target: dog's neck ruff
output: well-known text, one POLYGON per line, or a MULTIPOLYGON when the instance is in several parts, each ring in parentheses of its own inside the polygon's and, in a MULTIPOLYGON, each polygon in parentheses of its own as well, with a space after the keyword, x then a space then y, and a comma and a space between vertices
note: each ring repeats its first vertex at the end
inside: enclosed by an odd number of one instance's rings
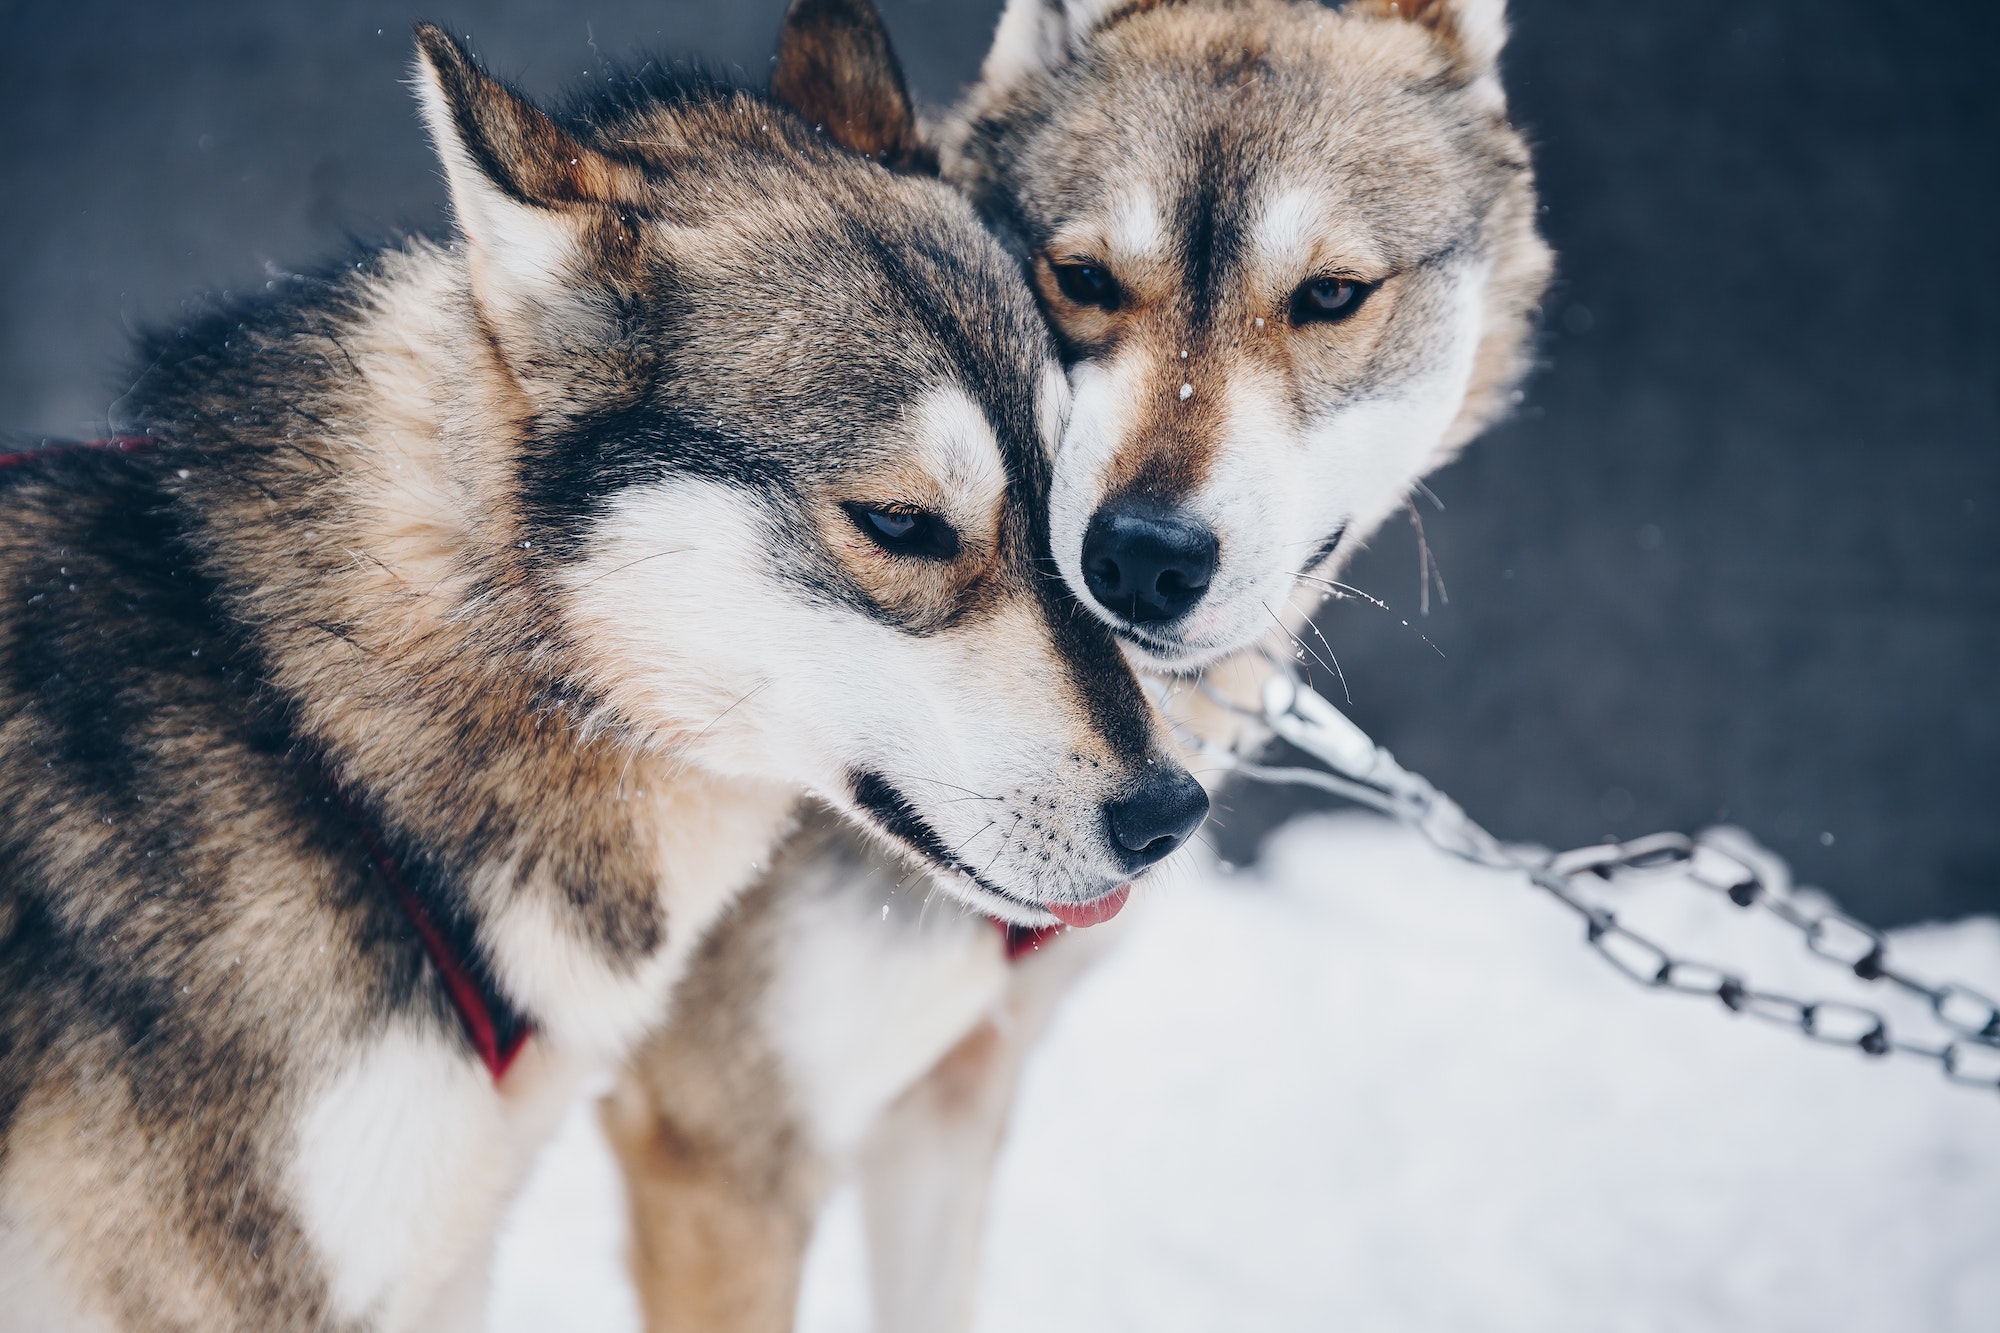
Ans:
MULTIPOLYGON (((498 1085, 533 1032, 533 1024, 484 981, 412 888, 365 815, 342 793, 339 798, 368 849, 379 873, 414 928, 457 1013, 470 1043, 498 1085)), ((150 450, 155 442, 146 436, 116 436, 98 440, 50 444, 30 451, 0 454, 0 471, 58 455, 86 451, 134 453, 150 450)), ((321 764, 323 778, 336 794, 341 790, 321 764)))

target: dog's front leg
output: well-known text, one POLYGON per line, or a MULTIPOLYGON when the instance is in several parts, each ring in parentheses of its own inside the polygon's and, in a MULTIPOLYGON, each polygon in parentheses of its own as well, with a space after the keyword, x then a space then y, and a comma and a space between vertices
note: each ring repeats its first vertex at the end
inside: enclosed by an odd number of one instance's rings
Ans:
MULTIPOLYGON (((992 925, 930 900, 930 889, 906 867, 884 862, 850 832, 824 817, 811 820, 775 862, 770 874, 702 944, 675 996, 672 1022, 635 1055, 606 1110, 606 1125, 624 1164, 632 1206, 634 1272, 650 1330, 757 1333, 790 1328, 812 1226, 829 1185, 852 1166, 885 1112, 1003 1007, 1015 979, 992 925)), ((1014 1074, 1009 1066, 990 1119, 1002 1124, 1014 1074)), ((932 1252, 927 1239, 918 1253, 894 1271, 920 1271, 932 1252)), ((982 1171, 992 1160, 989 1146, 971 1156, 982 1171)))
POLYGON ((429 1312, 411 1325, 428 1333, 483 1333, 487 1326, 489 1291, 492 1284, 493 1246, 489 1243, 479 1247, 461 1266, 432 1302, 429 1312))
POLYGON ((826 1155, 799 1122, 795 1096, 761 1018, 783 890, 768 883, 752 891, 704 942, 675 996, 674 1021, 634 1054, 602 1108, 604 1126, 624 1170, 631 1222, 630 1265, 648 1330, 714 1333, 787 1333, 793 1326, 802 1261, 831 1171, 826 1155))
POLYGON ((742 1142, 678 1120, 628 1074, 605 1104, 605 1123, 623 1164, 630 1194, 631 1266, 648 1330, 702 1330, 706 1333, 787 1333, 793 1327, 802 1257, 808 1243, 825 1167, 816 1154, 797 1142, 768 1142, 760 1161, 747 1161, 742 1142))
POLYGON ((1074 985, 1110 945, 1118 925, 1056 937, 1013 967, 1004 1002, 882 1114, 859 1154, 860 1177, 877 1333, 960 1333, 972 1327, 992 1181, 1025 1064, 1074 985))
MULTIPOLYGON (((859 1162, 877 1333, 961 1333, 973 1325, 991 1186, 1025 1064, 1074 986, 1125 930, 1130 915, 1106 926, 1060 935, 1012 967, 1003 1003, 884 1111, 861 1148, 859 1162)), ((1215 748, 1249 753, 1265 743, 1266 732, 1253 718, 1264 683, 1276 668, 1259 654, 1245 653, 1211 670, 1206 688, 1170 691, 1167 710, 1183 733, 1215 748)))

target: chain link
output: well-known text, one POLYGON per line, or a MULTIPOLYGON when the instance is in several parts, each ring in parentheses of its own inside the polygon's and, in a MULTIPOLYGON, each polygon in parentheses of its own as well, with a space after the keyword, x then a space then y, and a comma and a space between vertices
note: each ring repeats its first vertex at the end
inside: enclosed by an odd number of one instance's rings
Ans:
POLYGON ((1762 868, 1754 851, 1726 829, 1694 836, 1668 832, 1549 855, 1502 845, 1422 777, 1407 771, 1324 698, 1296 679, 1288 665, 1274 658, 1276 673, 1265 685, 1261 710, 1245 708, 1201 682, 1200 688, 1213 703, 1250 718, 1333 771, 1267 766, 1203 745, 1203 754, 1256 782, 1312 786, 1381 812, 1413 827, 1445 853, 1477 865, 1520 873, 1580 919, 1587 944, 1623 976, 1646 988, 1712 998, 1727 1010, 1795 1030, 1807 1040, 1856 1049, 1873 1058, 1897 1054, 1930 1062, 1952 1083, 2000 1092, 2000 1003, 1958 982, 1928 983, 1894 965, 1884 933, 1837 910, 1791 894, 1781 869, 1762 868), (1910 1040, 1894 1030, 1887 1015, 1865 1005, 1836 1000, 1803 998, 1755 986, 1736 970, 1678 955, 1620 921, 1617 914, 1580 891, 1580 883, 1675 869, 1744 912, 1762 911, 1797 932, 1808 955, 1860 979, 1904 992, 1923 1001, 1943 1032, 1941 1041, 1910 1040))

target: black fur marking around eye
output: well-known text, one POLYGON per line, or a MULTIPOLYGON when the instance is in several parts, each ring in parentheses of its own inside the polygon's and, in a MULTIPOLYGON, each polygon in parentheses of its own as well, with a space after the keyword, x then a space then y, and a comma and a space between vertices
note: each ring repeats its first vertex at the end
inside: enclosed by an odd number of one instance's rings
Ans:
POLYGON ((1075 304, 1115 310, 1121 302, 1122 290, 1108 269, 1097 263, 1064 261, 1051 264, 1058 288, 1064 297, 1075 304))
POLYGON ((756 489, 770 488, 781 474, 760 450, 715 420, 656 406, 649 398, 570 419, 543 428, 523 451, 519 476, 522 508, 538 546, 560 559, 580 556, 588 520, 602 513, 623 489, 677 475, 690 475, 756 489))
POLYGON ((956 558, 963 547, 957 531, 941 516, 922 510, 848 502, 841 505, 859 532, 885 552, 901 557, 945 561, 956 558))
POLYGON ((1359 311, 1373 289, 1372 285, 1345 276, 1325 275, 1307 279, 1295 290, 1291 298, 1289 314, 1294 325, 1342 322, 1359 311))

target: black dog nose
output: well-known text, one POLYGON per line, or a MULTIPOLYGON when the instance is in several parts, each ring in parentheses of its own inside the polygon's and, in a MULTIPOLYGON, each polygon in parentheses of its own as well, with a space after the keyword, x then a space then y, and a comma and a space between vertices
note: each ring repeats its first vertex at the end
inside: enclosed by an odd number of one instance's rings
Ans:
POLYGON ((1204 787, 1185 771, 1170 765, 1160 767, 1144 779, 1136 789, 1104 806, 1115 850, 1121 855, 1124 870, 1133 874, 1158 862, 1180 847, 1204 821, 1210 805, 1204 787))
POLYGON ((1131 502, 1115 502, 1096 512, 1086 531, 1082 551, 1083 576, 1090 593, 1104 607, 1130 624, 1143 625, 1175 620, 1193 607, 1207 590, 1219 555, 1217 538, 1207 527, 1175 513, 1131 502))

